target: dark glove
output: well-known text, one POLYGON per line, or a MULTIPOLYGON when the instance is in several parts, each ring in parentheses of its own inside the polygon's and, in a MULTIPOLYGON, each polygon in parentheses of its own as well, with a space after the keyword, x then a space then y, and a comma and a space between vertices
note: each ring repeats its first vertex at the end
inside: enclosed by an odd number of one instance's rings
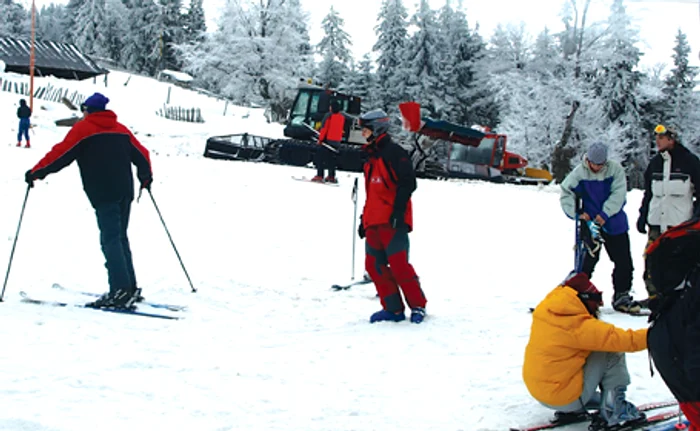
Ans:
POLYGON ((35 179, 33 175, 32 174, 31 169, 25 172, 25 181, 31 189, 32 188, 34 187, 34 181, 35 179))
POLYGON ((364 227, 362 217, 360 217, 360 221, 358 229, 358 234, 361 239, 364 239, 366 235, 366 231, 364 227))
POLYGON ((395 210, 391 215, 389 221, 390 224, 392 228, 396 229, 401 227, 404 226, 405 222, 404 223, 405 215, 405 211, 397 211, 395 210))
POLYGON ((640 216, 637 221, 637 224, 636 224, 638 232, 642 234, 646 234, 647 233, 646 226, 646 221, 645 217, 641 216, 640 216))
POLYGON ((152 177, 150 177, 141 182, 141 189, 146 189, 150 191, 151 189, 151 185, 153 180, 152 177))

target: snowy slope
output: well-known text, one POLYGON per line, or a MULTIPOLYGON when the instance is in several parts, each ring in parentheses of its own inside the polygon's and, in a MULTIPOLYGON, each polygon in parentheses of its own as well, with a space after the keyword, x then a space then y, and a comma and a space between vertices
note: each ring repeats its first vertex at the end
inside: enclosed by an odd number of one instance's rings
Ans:
MULTIPOLYGON (((82 190, 76 164, 40 182, 30 191, 0 317, 0 430, 80 431, 85 430, 500 430, 549 418, 551 413, 530 398, 519 376, 531 318, 529 312, 573 267, 573 223, 560 212, 557 188, 421 180, 414 196, 415 231, 411 236, 411 256, 428 298, 429 319, 423 324, 367 324, 369 315, 379 308, 371 285, 333 293, 329 286, 350 280, 353 235, 352 174, 341 173, 339 188, 292 181, 291 175, 310 175, 310 169, 205 159, 201 156, 207 136, 246 131, 268 136, 281 136, 281 126, 267 124, 259 110, 236 108, 223 118, 223 103, 173 87, 172 103, 203 108, 205 125, 172 122, 153 115, 164 100, 168 85, 134 76, 125 88, 126 74, 113 73, 105 90, 102 84, 62 82, 88 95, 99 89, 113 100, 111 107, 153 153, 154 196, 198 293, 192 293, 149 196, 133 205, 130 234, 138 280, 147 299, 187 305, 183 321, 164 321, 75 309, 44 307, 19 302, 20 289, 42 298, 83 300, 51 289, 52 282, 100 293, 108 288, 93 212, 82 190)), ((63 105, 37 101, 32 149, 15 148, 17 95, 0 92, 0 130, 8 143, 0 146, 0 265, 8 262, 26 189, 22 176, 68 131, 51 123, 70 114, 63 105)), ((671 398, 659 376, 650 377, 647 353, 628 355, 633 382, 628 393, 634 402, 671 398)), ((644 236, 631 232, 637 296, 645 297, 641 279, 644 236)), ((603 256, 593 280, 611 300, 610 262, 603 256)), ((623 327, 644 328, 645 319, 613 313, 603 317, 623 327)), ((628 195, 627 213, 634 222, 642 194, 635 190, 628 195)), ((355 276, 362 275, 363 242, 357 241, 355 276)))

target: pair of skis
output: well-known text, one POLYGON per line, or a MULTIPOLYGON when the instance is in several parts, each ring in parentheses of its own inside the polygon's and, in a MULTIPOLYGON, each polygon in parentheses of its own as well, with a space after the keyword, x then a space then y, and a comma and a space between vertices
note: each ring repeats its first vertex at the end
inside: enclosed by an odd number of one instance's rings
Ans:
MULTIPOLYGON (((670 425, 672 428, 664 428, 666 422, 674 418, 678 418, 681 413, 677 410, 663 412, 649 416, 642 420, 610 428, 602 428, 588 427, 592 430, 609 431, 645 431, 652 430, 657 431, 674 430, 675 423, 670 425), (657 424, 659 428, 653 428, 657 424)), ((515 428, 510 428, 510 431, 536 431, 552 429, 572 424, 590 421, 596 412, 587 414, 583 414, 575 416, 561 416, 562 419, 556 418, 544 423, 527 427, 515 428)), ((637 407, 640 412, 645 412, 667 407, 678 406, 677 401, 665 401, 663 402, 656 402, 639 405, 637 407)))
MULTIPOLYGON (((70 308, 70 307, 87 309, 113 313, 123 314, 146 317, 170 320, 177 320, 181 318, 174 315, 145 311, 141 308, 131 309, 101 308, 96 308, 88 307, 83 303, 73 303, 61 301, 48 300, 38 299, 30 296, 27 292, 21 291, 20 294, 22 302, 39 305, 70 308)), ((175 312, 184 311, 187 307, 176 305, 166 304, 144 301, 138 304, 156 309, 163 309, 175 312)), ((58 284, 54 284, 53 287, 60 290, 74 293, 85 296, 94 297, 98 297, 101 295, 91 292, 79 291, 66 288, 58 284)))

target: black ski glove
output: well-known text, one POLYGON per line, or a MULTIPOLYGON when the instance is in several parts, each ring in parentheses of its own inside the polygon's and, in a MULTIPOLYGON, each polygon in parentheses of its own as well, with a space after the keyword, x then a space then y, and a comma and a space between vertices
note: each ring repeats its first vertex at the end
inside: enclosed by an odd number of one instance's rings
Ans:
POLYGON ((366 235, 366 231, 364 227, 362 217, 360 217, 360 221, 358 229, 358 234, 361 239, 364 239, 366 235))
POLYGON ((640 216, 637 221, 636 225, 638 232, 642 234, 646 234, 647 233, 646 226, 646 221, 645 217, 644 217, 640 215, 640 216))
POLYGON ((405 218, 405 211, 400 211, 394 210, 390 217, 389 222, 392 228, 397 229, 403 227, 405 224, 404 220, 405 218))
POLYGON ((25 172, 25 181, 31 189, 32 188, 34 187, 34 179, 35 179, 32 174, 31 169, 25 172))
POLYGON ((146 189, 150 191, 151 190, 151 186, 153 181, 152 176, 141 182, 141 189, 146 189))

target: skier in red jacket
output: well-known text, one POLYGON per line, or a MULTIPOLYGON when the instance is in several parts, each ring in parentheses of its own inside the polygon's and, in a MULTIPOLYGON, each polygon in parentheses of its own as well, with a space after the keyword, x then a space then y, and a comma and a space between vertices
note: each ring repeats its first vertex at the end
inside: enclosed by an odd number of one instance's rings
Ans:
POLYGON ((134 182, 131 164, 135 164, 141 188, 151 188, 152 172, 149 153, 126 127, 118 122, 116 114, 105 108, 110 99, 99 93, 95 93, 84 101, 85 117, 74 125, 63 140, 57 144, 31 169, 26 172, 25 180, 31 188, 34 181, 43 179, 48 175, 59 171, 76 160, 81 176, 84 190, 95 212, 100 233, 100 243, 106 262, 110 290, 95 301, 85 305, 94 308, 128 309, 141 298, 141 290, 137 286, 127 232, 131 205, 134 195, 134 182))
POLYGON ((370 322, 389 321, 397 322, 405 320, 403 294, 411 311, 410 321, 417 324, 422 322, 425 316, 426 299, 413 266, 408 261, 409 238, 408 234, 413 228, 411 196, 416 187, 416 176, 408 153, 400 146, 392 142, 388 134, 389 118, 383 110, 373 110, 361 116, 360 121, 363 136, 369 143, 364 147, 369 156, 364 168, 366 200, 358 233, 361 239, 366 237, 366 254, 365 267, 376 287, 383 309, 370 316, 370 322))
POLYGON ((315 159, 315 163, 317 170, 317 175, 311 181, 320 182, 337 183, 336 172, 337 158, 340 144, 342 140, 346 121, 345 117, 341 112, 341 104, 336 100, 331 100, 329 113, 324 117, 319 135, 318 144, 322 147, 316 152, 315 159), (324 172, 326 168, 328 171, 328 176, 324 178, 324 172))

